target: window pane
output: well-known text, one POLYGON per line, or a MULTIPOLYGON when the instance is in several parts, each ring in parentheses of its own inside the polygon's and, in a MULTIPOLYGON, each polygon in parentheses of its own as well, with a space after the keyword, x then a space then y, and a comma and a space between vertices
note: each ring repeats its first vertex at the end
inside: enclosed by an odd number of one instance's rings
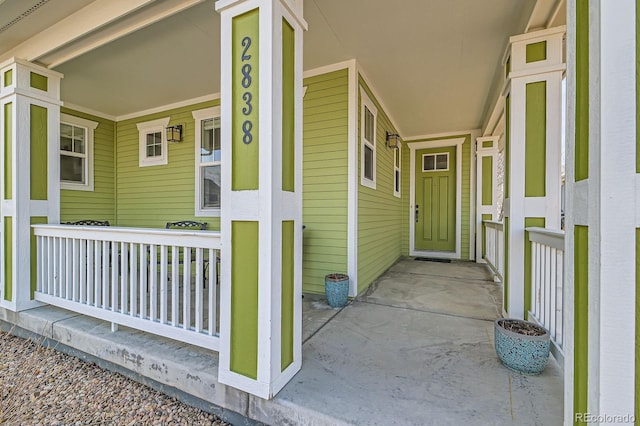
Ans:
POLYGON ((65 155, 60 155, 60 177, 62 181, 72 182, 85 184, 84 175, 84 165, 85 159, 76 157, 72 157, 65 155))
POLYGON ((370 142, 374 143, 374 127, 373 129, 374 121, 374 117, 373 115, 365 105, 365 116, 364 129, 365 139, 370 142))
POLYGON ((372 180, 373 180, 373 151, 369 146, 365 145, 364 148, 364 174, 365 178, 372 180))
POLYGON ((433 155, 425 155, 423 158, 423 170, 427 171, 430 170, 434 170, 435 168, 435 159, 433 155))
POLYGON ((446 154, 438 154, 436 160, 436 169, 439 170, 444 170, 448 169, 448 155, 446 154))
POLYGON ((219 117, 214 120, 214 161, 221 161, 221 140, 220 123, 220 119, 219 117))
POLYGON ((74 126, 73 131, 74 147, 73 151, 77 153, 85 153, 85 129, 74 126))
POLYGON ((399 170, 395 170, 395 191, 398 192, 399 192, 400 188, 400 174, 399 170))
POLYGON ((202 208, 220 208, 220 165, 212 166, 202 167, 201 179, 201 204, 202 208))
POLYGON ((159 144, 154 146, 154 156, 158 157, 162 156, 162 145, 159 144))
POLYGON ((71 152, 73 149, 73 145, 71 137, 61 136, 60 143, 60 149, 63 151, 67 151, 71 152))
POLYGON ((152 144, 151 146, 147 146, 146 151, 147 151, 146 154, 147 157, 154 157, 155 153, 154 147, 152 144))

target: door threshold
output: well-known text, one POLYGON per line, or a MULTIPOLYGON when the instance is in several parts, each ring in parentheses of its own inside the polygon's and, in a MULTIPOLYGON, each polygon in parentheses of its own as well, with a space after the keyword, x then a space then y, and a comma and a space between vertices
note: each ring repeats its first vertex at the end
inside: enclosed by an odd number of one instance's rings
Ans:
POLYGON ((443 263, 451 263, 451 259, 443 258, 420 257, 419 257, 417 257, 413 260, 420 261, 425 261, 443 263))

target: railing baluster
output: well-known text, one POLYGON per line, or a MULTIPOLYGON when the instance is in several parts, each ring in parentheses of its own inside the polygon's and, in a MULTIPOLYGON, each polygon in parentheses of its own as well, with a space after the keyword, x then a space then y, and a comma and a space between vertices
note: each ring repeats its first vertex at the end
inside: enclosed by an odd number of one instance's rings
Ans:
POLYGON ((190 288, 191 280, 191 250, 187 247, 181 247, 184 251, 183 256, 183 329, 189 329, 191 325, 191 292, 190 288))
POLYGON ((110 257, 110 242, 106 241, 103 241, 102 246, 102 307, 105 309, 109 309, 110 292, 109 273, 110 265, 109 267, 110 257))
POLYGON ((171 323, 174 327, 179 325, 179 307, 180 303, 179 286, 179 248, 173 244, 171 254, 172 264, 171 268, 172 278, 171 304, 172 308, 171 313, 171 323))
POLYGON ((86 272, 87 278, 86 282, 87 290, 87 295, 86 304, 94 304, 94 251, 95 241, 89 239, 86 243, 86 272))
POLYGON ((138 284, 138 280, 137 251, 138 245, 134 243, 130 243, 129 255, 130 285, 130 301, 129 314, 132 316, 136 316, 138 312, 138 302, 137 304, 138 290, 137 286, 138 284))
POLYGON ((98 307, 102 307, 102 282, 101 278, 102 276, 101 272, 102 258, 102 241, 97 241, 96 239, 94 246, 94 275, 95 295, 94 306, 98 307))
POLYGON ((160 248, 161 252, 160 253, 160 322, 166 325, 167 321, 167 311, 168 307, 167 298, 167 283, 168 277, 167 264, 168 260, 167 251, 167 245, 161 245, 160 248))
POLYGON ((79 282, 79 303, 86 303, 86 240, 82 240, 78 240, 79 250, 78 256, 79 282))
POLYGON ((140 318, 147 318, 147 303, 148 281, 149 264, 148 255, 148 245, 144 244, 141 244, 140 249, 140 255, 141 259, 140 264, 140 270, 141 274, 140 283, 140 318))
POLYGON ((111 311, 118 311, 119 299, 119 275, 118 246, 118 242, 111 242, 111 281, 110 285, 111 289, 111 311))
POLYGON ((54 269, 55 261, 55 251, 54 246, 53 237, 46 237, 47 253, 47 284, 46 293, 49 295, 53 295, 55 286, 55 267, 54 269))
POLYGON ((120 293, 121 300, 120 301, 120 309, 121 313, 125 314, 129 313, 128 303, 129 293, 128 283, 129 279, 129 263, 128 243, 120 242, 120 283, 121 284, 120 293))
POLYGON ((149 262, 150 266, 149 278, 150 282, 150 321, 157 321, 157 301, 158 297, 157 290, 157 268, 158 260, 157 247, 154 243, 151 247, 150 258, 149 262))
POLYGON ((196 251, 195 268, 195 307, 195 331, 199 333, 202 332, 203 322, 203 294, 202 290, 204 282, 203 271, 204 262, 203 261, 203 249, 197 247, 196 251))

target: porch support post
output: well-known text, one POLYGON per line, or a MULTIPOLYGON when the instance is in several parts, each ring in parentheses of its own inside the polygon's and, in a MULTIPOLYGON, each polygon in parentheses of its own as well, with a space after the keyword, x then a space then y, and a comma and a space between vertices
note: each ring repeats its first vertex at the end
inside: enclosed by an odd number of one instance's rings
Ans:
POLYGON ((222 169, 221 252, 221 343, 219 373, 220 382, 269 400, 300 370, 302 361, 302 62, 303 32, 307 26, 302 17, 303 0, 219 0, 215 7, 221 15, 222 86, 221 107, 223 164, 228 165, 222 169))
POLYGON ((13 311, 19 311, 39 305, 32 299, 36 287, 36 240, 31 229, 32 224, 59 223, 59 138, 60 116, 60 74, 26 61, 14 58, 0 64, 0 254, 0 306, 13 311))
POLYGON ((560 222, 562 99, 562 79, 565 68, 563 57, 563 39, 565 31, 565 26, 528 33, 511 37, 506 57, 507 81, 505 90, 506 136, 505 144, 506 154, 504 218, 505 252, 504 309, 508 316, 515 318, 527 318, 531 303, 531 246, 525 228, 534 226, 560 229, 560 222))
POLYGON ((567 60, 568 114, 566 161, 567 200, 564 298, 565 302, 565 424, 619 424, 639 421, 640 381, 638 368, 640 360, 639 341, 640 303, 637 290, 640 280, 640 151, 638 136, 638 19, 637 0, 596 1, 590 2, 570 0, 568 6, 567 60))
POLYGON ((476 138, 476 185, 477 189, 476 200, 476 262, 484 263, 485 235, 485 231, 482 222, 485 220, 498 220, 498 212, 496 207, 497 195, 497 179, 499 148, 499 136, 489 136, 476 138))

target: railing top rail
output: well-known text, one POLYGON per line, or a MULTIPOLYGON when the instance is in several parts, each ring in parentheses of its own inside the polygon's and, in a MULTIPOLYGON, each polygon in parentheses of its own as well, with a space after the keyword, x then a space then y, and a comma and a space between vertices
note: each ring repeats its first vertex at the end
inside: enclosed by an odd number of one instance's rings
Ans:
POLYGON ((49 224, 40 224, 32 226, 35 236, 42 236, 103 241, 146 244, 186 246, 200 248, 221 249, 220 232, 216 231, 188 230, 179 230, 159 228, 140 228, 124 227, 84 226, 49 224))
POLYGON ((498 229, 503 229, 504 224, 500 221, 484 220, 483 219, 482 223, 488 227, 498 229))
POLYGON ((529 239, 531 242, 535 242, 549 246, 557 249, 564 250, 565 232, 561 230, 552 229, 548 228, 532 227, 524 228, 529 234, 529 239))

